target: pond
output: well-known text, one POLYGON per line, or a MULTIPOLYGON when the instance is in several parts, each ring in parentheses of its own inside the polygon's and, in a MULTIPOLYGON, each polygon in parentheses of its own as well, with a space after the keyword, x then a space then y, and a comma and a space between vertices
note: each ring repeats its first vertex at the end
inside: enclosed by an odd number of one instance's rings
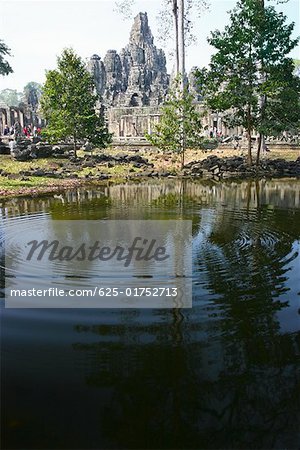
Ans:
MULTIPOLYGON (((215 183, 208 181, 191 182, 170 180, 100 186, 96 188, 82 188, 61 194, 34 198, 16 198, 1 202, 1 222, 8 225, 13 221, 21 222, 24 233, 35 223, 58 220, 192 219, 193 246, 193 308, 186 309, 4 309, 4 298, 1 302, 1 411, 2 449, 228 449, 299 448, 299 383, 300 207, 300 181, 288 180, 215 183)), ((2 267, 1 277, 3 289, 4 271, 2 267)))

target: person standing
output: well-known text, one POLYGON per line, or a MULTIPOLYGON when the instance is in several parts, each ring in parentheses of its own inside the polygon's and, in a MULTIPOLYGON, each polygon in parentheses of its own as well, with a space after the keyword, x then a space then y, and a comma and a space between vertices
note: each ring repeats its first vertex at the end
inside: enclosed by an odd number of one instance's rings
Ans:
POLYGON ((14 150, 15 152, 15 146, 16 144, 14 139, 12 138, 9 139, 9 143, 10 153, 13 158, 15 155, 14 150))

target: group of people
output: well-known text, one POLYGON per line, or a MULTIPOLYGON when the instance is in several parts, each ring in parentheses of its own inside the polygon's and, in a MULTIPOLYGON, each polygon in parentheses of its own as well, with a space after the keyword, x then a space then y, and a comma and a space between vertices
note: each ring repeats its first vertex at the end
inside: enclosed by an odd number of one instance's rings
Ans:
POLYGON ((3 135, 6 136, 10 135, 14 135, 15 131, 14 126, 8 127, 8 125, 5 125, 3 132, 3 135))
POLYGON ((39 136, 41 132, 41 128, 36 126, 28 125, 29 126, 24 126, 23 130, 22 130, 24 135, 28 137, 34 136, 33 137, 39 136))
POLYGON ((28 137, 36 137, 40 135, 41 133, 41 128, 34 125, 25 125, 22 130, 18 121, 13 126, 9 127, 8 125, 5 125, 3 132, 4 136, 11 136, 22 135, 28 137))
POLYGON ((217 129, 216 127, 210 127, 212 128, 204 127, 205 137, 210 138, 216 138, 221 139, 223 136, 222 131, 217 129))
POLYGON ((3 131, 3 135, 9 138, 9 142, 10 152, 12 156, 15 156, 15 150, 17 146, 18 139, 23 138, 29 139, 41 136, 41 128, 34 125, 26 125, 22 128, 19 122, 17 120, 11 128, 6 124, 3 131))

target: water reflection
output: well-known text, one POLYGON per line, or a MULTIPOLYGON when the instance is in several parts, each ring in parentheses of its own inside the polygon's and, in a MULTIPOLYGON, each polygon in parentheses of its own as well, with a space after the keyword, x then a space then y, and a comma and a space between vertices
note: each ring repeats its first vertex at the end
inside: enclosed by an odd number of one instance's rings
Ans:
POLYGON ((25 227, 32 216, 53 219, 134 219, 168 219, 185 218, 193 220, 193 310, 172 310, 24 311, 2 310, 2 372, 4 436, 4 448, 235 448, 297 448, 299 441, 299 373, 297 369, 300 341, 298 332, 300 211, 299 202, 300 182, 288 180, 216 184, 172 181, 137 185, 103 186, 95 190, 80 189, 55 198, 13 200, 2 204, 2 216, 5 221, 21 216, 25 227))
POLYGON ((79 188, 60 195, 53 195, 34 198, 25 198, 3 199, 0 204, 1 208, 1 217, 6 218, 43 212, 47 212, 51 209, 57 212, 57 218, 72 219, 72 212, 76 211, 80 219, 88 218, 92 219, 102 218, 107 208, 108 217, 112 218, 119 210, 123 219, 128 214, 127 207, 138 215, 138 211, 160 208, 168 210, 176 207, 176 214, 181 213, 178 207, 184 204, 188 206, 192 204, 200 206, 222 204, 228 203, 237 209, 252 208, 265 205, 271 210, 278 208, 297 210, 300 206, 300 186, 299 181, 286 179, 282 180, 270 180, 218 183, 209 180, 200 182, 169 180, 162 182, 155 181, 144 183, 134 184, 128 183, 120 185, 100 185, 97 189, 79 188))

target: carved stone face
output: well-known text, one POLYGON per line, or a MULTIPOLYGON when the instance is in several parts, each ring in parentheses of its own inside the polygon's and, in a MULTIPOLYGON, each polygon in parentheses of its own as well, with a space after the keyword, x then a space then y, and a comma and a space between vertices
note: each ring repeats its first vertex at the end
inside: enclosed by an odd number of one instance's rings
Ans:
POLYGON ((133 61, 135 61, 136 64, 140 65, 144 65, 145 63, 145 53, 143 49, 138 47, 135 47, 132 51, 132 53, 131 53, 133 61))

